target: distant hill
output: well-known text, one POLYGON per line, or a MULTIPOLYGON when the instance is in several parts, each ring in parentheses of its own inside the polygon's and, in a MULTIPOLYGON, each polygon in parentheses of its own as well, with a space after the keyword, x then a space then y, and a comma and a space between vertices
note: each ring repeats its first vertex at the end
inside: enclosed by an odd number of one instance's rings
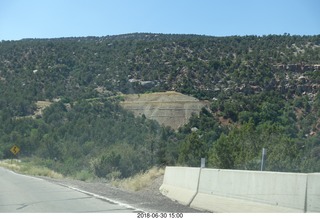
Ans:
POLYGON ((261 147, 267 147, 270 155, 267 170, 290 171, 320 171, 320 93, 320 35, 310 36, 282 35, 215 37, 211 36, 135 33, 101 37, 83 37, 48 39, 27 39, 16 41, 0 41, 0 158, 10 158, 9 146, 16 144, 21 146, 21 157, 37 157, 48 166, 67 174, 87 172, 100 177, 128 176, 154 165, 178 164, 196 166, 200 155, 207 158, 210 166, 220 168, 258 169, 261 147))
POLYGON ((284 36, 270 35, 261 37, 253 36, 212 37, 206 36, 186 35, 142 34, 128 34, 119 36, 99 37, 48 39, 32 39, 17 41, 1 41, 0 46, 1 68, 1 80, 4 85, 14 84, 16 89, 27 91, 25 95, 38 100, 43 99, 51 99, 59 96, 63 96, 74 99, 84 96, 95 96, 98 89, 103 89, 106 95, 117 91, 124 93, 142 93, 148 91, 176 91, 195 96, 202 99, 212 99, 222 92, 229 91, 247 94, 251 94, 263 91, 276 90, 289 95, 300 95, 304 92, 315 94, 318 88, 313 77, 318 77, 311 72, 319 71, 319 36, 284 36), (302 82, 301 78, 308 79, 302 82))

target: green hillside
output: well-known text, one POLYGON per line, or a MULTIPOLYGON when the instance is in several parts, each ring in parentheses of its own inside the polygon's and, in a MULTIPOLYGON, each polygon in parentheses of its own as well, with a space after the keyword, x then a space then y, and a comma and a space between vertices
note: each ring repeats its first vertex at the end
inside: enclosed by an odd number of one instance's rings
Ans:
POLYGON ((33 160, 66 175, 76 176, 81 173, 96 177, 126 177, 154 166, 167 165, 178 165, 199 166, 200 157, 206 157, 210 167, 221 168, 249 169, 256 170, 260 168, 261 150, 267 148, 266 170, 275 171, 320 172, 320 36, 294 36, 286 35, 213 37, 209 36, 137 33, 124 35, 100 37, 45 39, 26 39, 18 41, 0 41, 0 159, 11 158, 10 147, 15 144, 21 148, 20 158, 33 160), (138 94, 164 91, 174 91, 208 101, 210 106, 202 109, 199 115, 193 114, 188 124, 175 131, 143 116, 139 117, 121 107, 120 102, 124 100, 122 94, 138 94), (46 101, 51 103, 39 113, 38 101, 46 101))

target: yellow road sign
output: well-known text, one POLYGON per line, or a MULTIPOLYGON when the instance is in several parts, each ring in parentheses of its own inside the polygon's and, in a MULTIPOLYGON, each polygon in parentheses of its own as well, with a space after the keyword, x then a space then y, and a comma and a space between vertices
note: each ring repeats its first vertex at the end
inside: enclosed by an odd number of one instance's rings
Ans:
POLYGON ((14 145, 10 150, 15 156, 18 152, 19 154, 20 148, 18 146, 14 145))

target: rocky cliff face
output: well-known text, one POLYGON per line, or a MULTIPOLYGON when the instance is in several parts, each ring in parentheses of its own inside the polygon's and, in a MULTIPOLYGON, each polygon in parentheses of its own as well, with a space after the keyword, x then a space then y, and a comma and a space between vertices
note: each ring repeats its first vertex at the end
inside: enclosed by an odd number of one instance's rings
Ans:
POLYGON ((158 93, 126 95, 125 97, 125 101, 121 103, 124 108, 133 112, 135 116, 140 116, 145 115, 146 118, 155 120, 164 125, 172 127, 173 129, 177 129, 184 124, 188 123, 189 119, 193 113, 198 114, 202 108, 207 106, 209 104, 204 101, 199 101, 198 99, 176 92, 156 92, 158 93))

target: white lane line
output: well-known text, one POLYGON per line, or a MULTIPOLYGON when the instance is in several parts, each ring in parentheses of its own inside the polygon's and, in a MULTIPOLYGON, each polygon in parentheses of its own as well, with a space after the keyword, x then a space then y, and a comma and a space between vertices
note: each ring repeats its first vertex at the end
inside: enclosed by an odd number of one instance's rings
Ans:
POLYGON ((96 198, 98 198, 107 201, 111 203, 113 203, 126 208, 133 209, 134 211, 145 212, 144 210, 136 208, 128 204, 123 203, 106 197, 93 193, 83 190, 70 186, 64 184, 58 183, 60 185, 76 191, 92 196, 96 198))
MULTIPOLYGON (((128 204, 123 203, 100 195, 86 191, 70 186, 60 183, 55 183, 57 184, 68 188, 85 194, 107 201, 111 203, 118 204, 116 205, 122 206, 126 208, 133 209, 134 211, 145 212, 144 210, 136 208, 128 204)), ((14 172, 14 171, 9 170, 5 168, 2 168, 5 170, 16 175, 23 176, 29 178, 38 180, 43 181, 45 180, 40 178, 39 178, 22 174, 14 172)))
POLYGON ((20 173, 17 173, 11 170, 4 168, 2 169, 7 170, 5 171, 9 172, 15 175, 22 176, 28 178, 35 179, 41 181, 43 181, 43 179, 31 176, 20 173))

